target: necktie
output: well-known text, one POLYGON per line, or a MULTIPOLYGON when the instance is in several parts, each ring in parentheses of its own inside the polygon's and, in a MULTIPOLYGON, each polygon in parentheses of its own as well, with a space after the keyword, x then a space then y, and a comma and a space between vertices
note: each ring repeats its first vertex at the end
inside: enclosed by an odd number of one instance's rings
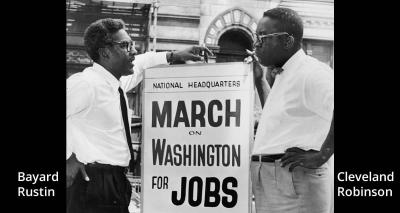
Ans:
POLYGON ((131 137, 130 133, 128 120, 127 107, 125 99, 123 90, 119 87, 118 90, 120 94, 120 99, 122 116, 125 130, 127 141, 127 145, 128 145, 131 157, 131 159, 129 165, 129 166, 132 172, 133 170, 133 161, 134 157, 133 150, 131 143, 131 137))
POLYGON ((281 67, 273 67, 271 68, 267 68, 271 70, 268 70, 270 73, 269 77, 267 73, 267 80, 272 88, 273 85, 276 77, 276 75, 280 74, 283 70, 281 67))

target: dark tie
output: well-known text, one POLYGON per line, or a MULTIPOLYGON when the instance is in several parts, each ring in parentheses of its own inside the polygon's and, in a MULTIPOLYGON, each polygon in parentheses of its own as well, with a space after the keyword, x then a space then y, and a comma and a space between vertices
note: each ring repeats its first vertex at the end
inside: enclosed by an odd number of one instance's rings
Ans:
POLYGON ((267 68, 272 70, 267 70, 270 71, 270 76, 267 75, 267 80, 272 88, 273 85, 276 77, 276 75, 280 74, 283 70, 281 67, 274 67, 272 68, 267 68))
POLYGON ((131 143, 131 137, 130 133, 128 120, 127 107, 125 99, 123 90, 119 87, 118 90, 120 94, 120 99, 122 116, 125 130, 127 141, 127 145, 128 145, 131 157, 131 159, 129 165, 129 166, 132 172, 133 170, 133 161, 134 157, 133 150, 131 143))

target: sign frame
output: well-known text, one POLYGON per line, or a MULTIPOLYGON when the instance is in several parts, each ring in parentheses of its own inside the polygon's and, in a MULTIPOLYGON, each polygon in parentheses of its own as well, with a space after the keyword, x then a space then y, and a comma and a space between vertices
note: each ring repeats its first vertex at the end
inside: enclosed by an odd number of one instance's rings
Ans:
MULTIPOLYGON (((145 89, 148 83, 147 80, 148 73, 155 69, 166 69, 183 68, 181 67, 190 68, 202 68, 208 66, 237 66, 240 64, 244 67, 247 80, 250 85, 248 85, 248 104, 249 110, 248 119, 249 123, 247 124, 243 123, 243 125, 248 125, 249 131, 248 138, 248 151, 247 160, 248 164, 246 166, 247 170, 248 184, 247 182, 248 189, 247 204, 248 202, 247 211, 249 213, 251 213, 252 207, 252 200, 251 177, 250 171, 251 155, 252 147, 254 140, 254 117, 253 113, 254 105, 254 95, 255 97, 253 74, 253 65, 242 62, 227 62, 229 63, 201 64, 195 64, 173 65, 163 65, 150 68, 145 71, 143 75, 143 80, 141 85, 142 97, 142 134, 141 138, 142 138, 141 148, 142 152, 141 159, 141 190, 140 194, 141 199, 140 206, 141 213, 154 213, 152 212, 144 212, 144 205, 147 200, 145 199, 152 199, 146 197, 145 192, 145 178, 150 178, 145 176, 146 172, 145 163, 145 156, 144 152, 147 147, 152 145, 147 141, 145 141, 147 132, 145 131, 146 127, 147 121, 145 117, 151 109, 145 107, 146 105, 146 98, 148 98, 148 95, 145 89)), ((230 212, 235 213, 234 209, 230 209, 230 212)), ((200 76, 194 76, 193 78, 202 77, 200 76)))

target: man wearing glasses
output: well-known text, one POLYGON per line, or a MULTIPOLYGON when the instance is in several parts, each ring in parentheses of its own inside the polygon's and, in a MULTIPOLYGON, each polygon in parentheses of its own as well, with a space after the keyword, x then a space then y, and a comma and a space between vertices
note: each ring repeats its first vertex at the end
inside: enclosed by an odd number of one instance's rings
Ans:
POLYGON ((182 51, 157 53, 151 52, 136 56, 135 44, 126 31, 124 21, 117 19, 101 19, 91 24, 86 30, 84 36, 84 44, 89 55, 94 62, 93 66, 86 68, 83 72, 73 75, 67 79, 67 212, 74 213, 88 212, 105 213, 127 213, 131 194, 131 186, 125 175, 126 169, 129 165, 133 151, 131 146, 130 129, 130 115, 127 111, 127 105, 125 92, 136 86, 143 79, 143 71, 147 68, 161 64, 167 64, 172 62, 193 61, 203 60, 198 54, 203 51, 212 54, 207 48, 195 46, 182 51))
POLYGON ((255 82, 260 98, 263 110, 258 126, 252 153, 251 171, 253 192, 255 199, 257 213, 326 213, 331 211, 332 179, 328 161, 334 153, 334 85, 333 70, 328 66, 305 54, 301 47, 303 32, 302 20, 295 11, 284 8, 275 8, 265 12, 257 27, 257 40, 255 44, 255 53, 261 65, 269 67, 270 72, 263 78, 259 64, 255 68, 255 82))

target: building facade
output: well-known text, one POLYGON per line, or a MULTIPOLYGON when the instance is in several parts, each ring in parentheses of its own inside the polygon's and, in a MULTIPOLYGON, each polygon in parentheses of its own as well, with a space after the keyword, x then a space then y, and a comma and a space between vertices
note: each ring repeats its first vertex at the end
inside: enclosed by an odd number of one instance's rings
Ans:
MULTIPOLYGON (((209 59, 209 63, 214 63, 236 61, 243 61, 245 54, 245 49, 251 49, 254 42, 254 35, 258 20, 260 20, 264 11, 276 7, 283 7, 290 8, 298 12, 304 21, 304 35, 303 48, 307 54, 312 56, 329 65, 333 68, 334 63, 334 0, 112 0, 66 0, 67 18, 67 77, 72 74, 81 71, 92 63, 84 50, 83 43, 83 32, 88 25, 95 20, 108 17, 123 19, 126 23, 128 32, 136 42, 139 54, 148 51, 164 51, 179 50, 194 45, 204 45, 213 51, 215 56, 209 59)), ((134 114, 140 117, 140 97, 135 95, 139 93, 138 88, 128 94, 134 114)))
POLYGON ((189 0, 159 0, 158 4, 157 27, 152 26, 150 33, 151 38, 156 37, 156 43, 150 44, 152 50, 155 49, 158 51, 182 49, 187 46, 195 44, 205 45, 214 51, 216 56, 210 62, 241 61, 245 55, 244 49, 251 49, 254 41, 254 35, 257 23, 261 18, 264 11, 276 7, 283 7, 290 8, 298 12, 303 19, 304 23, 304 40, 303 47, 307 54, 317 58, 333 67, 334 15, 334 0, 189 0))
POLYGON ((67 12, 67 71, 68 75, 81 71, 85 67, 91 64, 91 61, 85 52, 83 46, 83 30, 93 21, 100 18, 110 17, 123 19, 127 24, 128 32, 136 42, 139 53, 150 51, 163 51, 178 50, 193 45, 205 45, 215 53, 215 57, 211 58, 210 63, 216 62, 241 61, 245 55, 244 49, 251 49, 254 41, 254 35, 258 20, 262 17, 263 12, 273 7, 286 7, 297 11, 304 20, 304 39, 303 48, 307 54, 317 58, 333 67, 334 17, 334 0, 328 0, 116 0, 112 1, 92 0, 66 0, 67 12))

